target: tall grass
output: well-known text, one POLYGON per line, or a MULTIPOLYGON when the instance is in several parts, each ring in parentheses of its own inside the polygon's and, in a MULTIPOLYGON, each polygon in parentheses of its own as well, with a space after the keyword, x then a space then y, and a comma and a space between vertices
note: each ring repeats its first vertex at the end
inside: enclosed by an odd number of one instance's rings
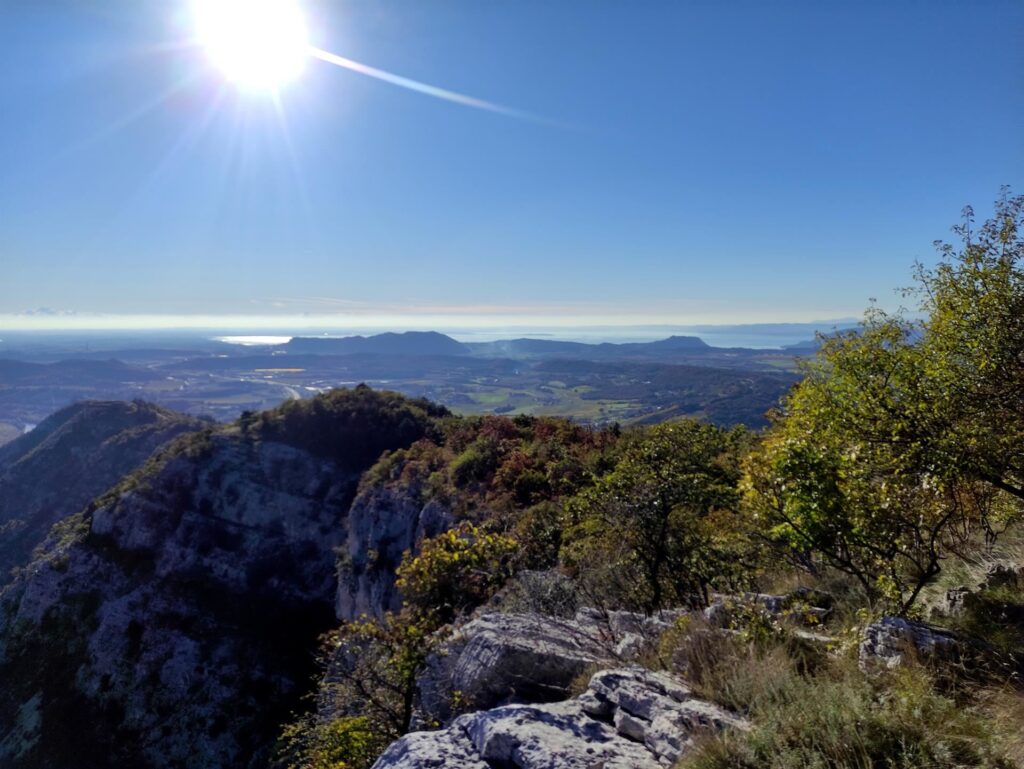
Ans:
MULTIPOLYGON (((751 636, 717 633, 707 628, 687 627, 671 640, 670 665, 691 682, 697 694, 750 716, 753 727, 704 739, 677 765, 677 769, 967 769, 1007 769, 1013 765, 1014 746, 996 738, 996 731, 1012 734, 1021 728, 995 724, 978 710, 939 693, 924 668, 905 668, 884 676, 868 676, 859 671, 852 654, 837 656, 800 646, 783 634, 751 636)), ((1024 704, 1009 699, 1021 710, 1002 704, 1006 722, 1024 713, 1024 704)))

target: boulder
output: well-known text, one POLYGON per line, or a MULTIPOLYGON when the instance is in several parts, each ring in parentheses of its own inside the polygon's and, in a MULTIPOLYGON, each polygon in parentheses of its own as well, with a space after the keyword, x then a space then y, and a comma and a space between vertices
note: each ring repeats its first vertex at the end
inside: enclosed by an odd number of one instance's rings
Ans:
POLYGON ((463 729, 459 728, 452 728, 441 731, 417 732, 408 734, 390 745, 373 766, 382 768, 389 767, 408 769, 492 769, 490 765, 483 760, 463 729))
POLYGON ((570 684, 590 666, 614 658, 611 650, 603 644, 592 628, 571 620, 553 618, 535 614, 485 614, 456 630, 437 653, 430 655, 418 682, 419 724, 446 723, 453 714, 452 702, 458 699, 461 709, 479 710, 513 702, 526 703, 556 701, 567 697, 570 684))
POLYGON ((481 758, 490 766, 515 767, 519 769, 589 769, 597 765, 606 769, 657 769, 659 765, 653 755, 640 743, 622 735, 614 726, 591 718, 576 700, 545 705, 514 705, 461 717, 453 724, 453 728, 464 730, 481 758))
POLYGON ((880 668, 891 669, 900 665, 908 658, 927 662, 960 661, 969 650, 968 645, 952 632, 928 624, 899 617, 885 617, 866 628, 864 638, 859 647, 859 666, 866 671, 880 668))
POLYGON ((672 764, 691 746, 695 735, 730 728, 746 728, 746 721, 712 703, 694 697, 689 687, 672 676, 638 667, 602 671, 594 675, 583 703, 587 712, 597 717, 610 711, 613 724, 620 735, 640 742, 662 763, 672 764))

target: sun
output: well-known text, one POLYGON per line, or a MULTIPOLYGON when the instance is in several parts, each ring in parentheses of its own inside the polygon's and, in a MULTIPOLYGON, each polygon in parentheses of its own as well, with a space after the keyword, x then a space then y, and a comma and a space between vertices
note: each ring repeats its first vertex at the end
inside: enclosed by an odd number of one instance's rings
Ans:
POLYGON ((297 77, 303 70, 310 51, 305 21, 296 0, 192 0, 192 10, 197 36, 211 60, 229 81, 246 90, 275 91, 297 77))

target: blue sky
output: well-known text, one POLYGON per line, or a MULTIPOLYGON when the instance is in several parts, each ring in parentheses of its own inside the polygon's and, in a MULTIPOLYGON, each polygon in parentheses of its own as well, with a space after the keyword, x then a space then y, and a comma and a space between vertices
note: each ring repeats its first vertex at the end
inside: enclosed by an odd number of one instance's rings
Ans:
POLYGON ((986 213, 1003 183, 1024 189, 1024 2, 676 2, 583 0, 388 0, 304 3, 312 44, 370 65, 540 115, 550 122, 520 120, 425 97, 316 60, 275 98, 231 87, 188 39, 192 34, 188 0, 140 1, 4 0, 0 16, 0 326, 202 324, 229 317, 236 326, 328 322, 419 326, 486 323, 586 324, 775 322, 844 317, 859 313, 871 296, 893 306, 915 259, 932 259, 931 241, 946 236, 965 202, 986 213))

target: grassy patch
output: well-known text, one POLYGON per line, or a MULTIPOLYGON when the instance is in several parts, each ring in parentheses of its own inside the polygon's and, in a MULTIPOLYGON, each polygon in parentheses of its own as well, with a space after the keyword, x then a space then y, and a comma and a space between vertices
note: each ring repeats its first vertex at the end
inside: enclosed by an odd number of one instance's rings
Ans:
POLYGON ((747 731, 736 730, 706 739, 678 763, 676 769, 961 769, 1009 769, 1014 766, 1012 751, 1022 749, 1002 739, 1020 731, 1008 724, 1024 712, 1020 699, 1000 699, 1002 728, 992 718, 994 710, 981 704, 955 701, 937 690, 923 668, 904 668, 884 676, 869 677, 860 672, 851 656, 808 658, 795 653, 790 639, 780 636, 747 639, 743 633, 730 637, 702 628, 694 628, 674 639, 673 667, 684 667, 698 694, 750 716, 753 726, 747 731))

